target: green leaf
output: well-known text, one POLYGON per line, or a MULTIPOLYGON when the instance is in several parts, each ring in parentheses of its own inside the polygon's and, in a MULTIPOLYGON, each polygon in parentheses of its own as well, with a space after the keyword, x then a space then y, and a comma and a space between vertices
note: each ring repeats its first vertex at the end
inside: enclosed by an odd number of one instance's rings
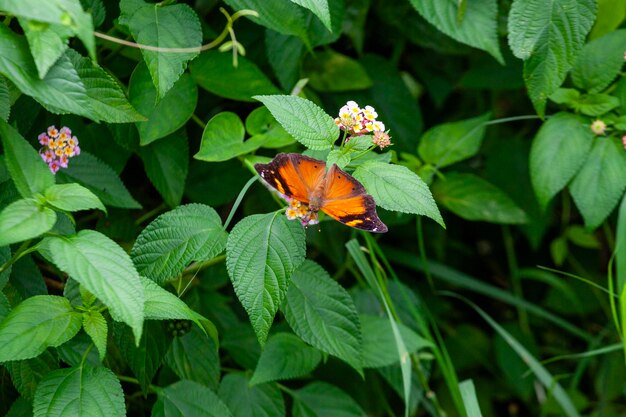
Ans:
MULTIPOLYGON (((400 361, 397 350, 392 327, 388 318, 380 316, 360 315, 363 337, 363 366, 369 368, 382 367, 392 365, 400 361)), ((427 347, 432 347, 432 344, 401 323, 397 323, 398 328, 407 352, 412 353, 427 347)))
POLYGON ((147 119, 133 107, 128 100, 122 88, 118 82, 102 68, 87 58, 83 57, 74 50, 68 49, 66 54, 80 78, 86 90, 86 94, 89 105, 92 112, 90 117, 96 120, 103 120, 109 123, 128 123, 142 121, 147 119))
POLYGON ((34 417, 96 416, 119 417, 124 417, 126 414, 123 391, 119 381, 110 369, 102 367, 91 367, 87 365, 62 369, 49 373, 38 386, 33 404, 34 417))
POLYGON ((143 393, 146 395, 150 384, 161 364, 169 348, 171 340, 167 338, 160 322, 152 321, 145 321, 140 343, 136 346, 133 340, 130 329, 126 326, 119 324, 114 327, 115 340, 122 356, 127 363, 139 382, 143 393))
POLYGON ((262 102, 269 110, 275 118, 283 127, 288 132, 297 140, 309 149, 318 150, 323 150, 330 149, 339 136, 339 129, 335 123, 333 118, 324 112, 320 107, 308 100, 295 96, 273 95, 275 96, 255 96, 254 98, 262 102))
POLYGON ((106 209, 98 197, 85 187, 75 183, 68 184, 55 184, 45 190, 44 195, 47 203, 58 209, 71 212, 92 209, 96 208, 101 210, 106 213, 106 209))
POLYGON ((549 96, 550 100, 558 104, 564 104, 570 107, 573 107, 574 103, 578 100, 581 95, 579 91, 575 89, 567 88, 559 88, 549 96))
POLYGON ((68 300, 59 296, 52 296, 42 295, 28 298, 15 307, 0 324, 0 362, 28 359, 35 357, 42 353, 46 348, 59 346, 76 335, 81 326, 81 315, 75 311, 68 300))
POLYGON ((181 129, 173 134, 161 139, 146 146, 141 147, 138 151, 149 179, 161 195, 166 203, 171 207, 175 207, 180 204, 182 197, 188 172, 189 158, 189 146, 185 129, 181 129))
POLYGON ((475 175, 462 173, 450 173, 442 180, 437 181, 433 187, 433 192, 437 201, 449 210, 466 220, 475 221, 484 221, 503 224, 519 224, 526 223, 528 219, 525 213, 510 197, 497 187, 475 175))
POLYGON ((294 400, 292 412, 294 417, 364 417, 366 414, 356 402, 348 395, 345 392, 334 386, 323 382, 314 382, 292 393, 294 400))
POLYGON ((473 47, 486 51, 502 64, 505 64, 500 50, 497 33, 497 26, 498 8, 496 0, 473 0, 468 2, 463 6, 460 6, 460 2, 452 0, 409 0, 414 8, 429 22, 442 32, 456 40, 473 47), (459 20, 459 10, 463 7, 463 18, 459 20))
POLYGON ((83 327, 85 331, 90 337, 98 350, 100 359, 102 362, 106 354, 108 327, 106 320, 100 312, 96 311, 88 311, 83 314, 83 327))
POLYGON ((71 160, 68 168, 57 173, 57 177, 61 183, 77 183, 85 187, 91 191, 106 205, 114 207, 127 208, 141 208, 141 206, 130 194, 115 171, 106 164, 94 156, 86 152, 81 152, 80 156, 76 157, 71 160))
POLYGON ((598 227, 614 209, 622 196, 626 185, 626 154, 620 140, 612 138, 599 137, 594 139, 594 143, 584 164, 570 185, 570 192, 585 221, 585 227, 592 229, 598 227))
MULTIPOLYGON (((198 17, 192 8, 185 4, 162 4, 146 3, 142 0, 121 0, 119 24, 127 25, 137 43, 160 48, 200 48, 202 40, 202 31, 198 17)), ((163 98, 183 73, 188 62, 198 55, 200 51, 168 53, 141 48, 141 52, 148 67, 159 98, 163 98)))
POLYGON ((32 417, 32 401, 28 401, 23 397, 18 397, 13 403, 10 408, 5 417, 32 417))
POLYGON ((220 376, 220 362, 217 347, 213 341, 206 334, 202 333, 199 327, 194 326, 191 331, 182 336, 175 337, 165 358, 165 362, 176 374, 179 378, 194 381, 202 384, 214 390, 218 389, 220 376))
POLYGON ((618 98, 605 94, 587 94, 581 96, 571 104, 571 107, 583 114, 590 116, 600 116, 616 108, 621 104, 618 98))
POLYGON ((296 269, 292 276, 292 282, 288 289, 285 301, 282 306, 282 310, 289 325, 301 339, 319 349, 335 356, 348 363, 358 371, 362 370, 362 334, 358 314, 353 301, 348 292, 329 276, 327 272, 320 266, 312 261, 306 260, 296 269))
POLYGON ((330 49, 320 51, 306 59, 303 65, 303 76, 309 79, 309 85, 315 89, 322 92, 336 92, 366 89, 372 87, 372 82, 363 66, 357 61, 347 56, 334 51, 330 49), (350 77, 345 75, 350 73, 350 77))
POLYGON ((11 100, 9 87, 6 78, 0 74, 0 119, 4 121, 8 121, 11 111, 11 100))
POLYGON ((321 354, 318 350, 307 345, 299 338, 294 335, 287 333, 278 333, 271 336, 268 340, 261 354, 253 376, 250 381, 250 385, 256 385, 278 380, 297 378, 311 373, 319 364, 322 358, 321 354))
POLYGON ((216 95, 238 101, 254 101, 253 96, 261 94, 279 94, 280 92, 261 70, 252 62, 239 55, 237 68, 233 66, 232 55, 216 51, 208 51, 202 53, 199 58, 193 61, 190 66, 191 74, 199 86, 216 95))
POLYGON ((444 227, 444 222, 428 187, 419 176, 403 166, 387 164, 379 162, 368 162, 359 166, 354 172, 354 177, 361 182, 372 196, 378 205, 388 210, 428 216, 444 227))
POLYGON ((45 163, 38 154, 32 147, 16 130, 3 120, 0 120, 0 139, 2 143, 5 158, 6 166, 17 189, 21 196, 26 198, 31 196, 35 193, 41 193, 54 184, 54 176, 45 163))
POLYGON ((459 385, 459 388, 467 414, 467 417, 482 417, 475 388, 473 381, 471 379, 462 381, 459 385))
POLYGON ((329 167, 335 164, 340 168, 344 169, 351 161, 351 157, 350 153, 339 149, 335 149, 330 151, 326 159, 326 163, 329 167))
POLYGON ((181 128, 191 118, 196 106, 198 95, 197 86, 188 74, 183 74, 160 100, 157 99, 157 92, 152 82, 149 71, 145 64, 139 64, 133 72, 129 84, 129 98, 132 105, 142 114, 147 117, 147 121, 136 123, 140 138, 140 143, 143 147, 156 140, 172 134, 181 128))
POLYGON ((6 362, 4 365, 9 373, 14 386, 23 397, 30 400, 34 398, 37 386, 42 379, 50 372, 59 368, 57 357, 48 350, 44 350, 39 356, 26 360, 6 362))
POLYGON ((518 0, 513 2, 509 16, 508 25, 509 33, 508 38, 510 46, 515 56, 526 61, 524 65, 524 77, 530 98, 539 116, 544 116, 546 100, 563 82, 568 71, 574 63, 583 46, 587 34, 591 28, 595 18, 596 0, 554 0, 547 4, 542 0, 518 0))
POLYGON ((572 80, 577 87, 584 89, 592 93, 597 93, 607 88, 620 72, 624 63, 624 45, 626 45, 626 29, 622 29, 607 34, 586 44, 580 53, 571 71, 572 80))
POLYGON ((252 111, 245 120, 246 131, 253 137, 250 140, 263 136, 264 138, 261 146, 265 148, 281 148, 295 143, 295 139, 280 125, 265 106, 261 106, 252 111))
POLYGON ((34 199, 22 199, 8 205, 5 209, 0 212, 0 246, 3 246, 35 238, 52 229, 57 219, 56 213, 51 209, 42 205, 34 199))
POLYGON ((71 28, 62 24, 46 23, 26 19, 18 18, 27 40, 38 71, 39 78, 43 79, 49 70, 68 48, 68 40, 74 34, 71 28))
POLYGON ((48 257, 56 266, 78 282, 107 306, 114 320, 126 322, 133 330, 136 340, 139 341, 144 317, 144 295, 139 276, 126 252, 113 241, 101 233, 91 230, 82 230, 76 235, 69 237, 49 237, 43 240, 39 252, 45 251, 44 256, 48 257))
POLYGON ((162 389, 157 392, 158 398, 152 409, 152 417, 233 417, 233 415, 227 407, 213 391, 202 385, 192 381, 186 380, 182 380, 162 389))
MULTIPOLYGON (((6 265, 4 271, 0 272, 0 292, 4 288, 8 281, 11 274, 12 269, 13 265, 6 265)), ((0 265, 5 265, 11 258, 11 249, 7 246, 0 246, 0 265)))
POLYGON ((532 186, 540 204, 544 209, 555 194, 564 188, 579 170, 585 161, 591 148, 593 135, 589 127, 585 125, 583 121, 573 114, 565 113, 559 113, 554 115, 544 123, 533 140, 529 161, 532 186))
POLYGON ((221 112, 211 118, 205 127, 203 133, 199 151, 194 156, 195 159, 211 162, 222 162, 253 151, 259 148, 265 140, 265 136, 254 136, 244 142, 245 131, 243 123, 237 114, 230 112, 221 112))
POLYGON ((191 262, 212 259, 224 250, 227 234, 222 225, 218 214, 211 207, 200 204, 190 204, 179 207, 160 216, 148 225, 139 235, 131 252, 131 256, 140 274, 160 283, 166 282, 181 273, 191 262))
POLYGON ((608 33, 613 31, 620 26, 626 17, 626 3, 622 2, 616 2, 612 0, 597 0, 598 10, 597 8, 596 19, 594 25, 589 36, 590 39, 595 39, 608 33))
POLYGON ((419 154, 422 158, 426 162, 441 168, 471 157, 477 154, 479 150, 485 134, 486 123, 490 117, 490 113, 466 120, 438 125, 426 131, 420 140, 418 150, 419 154))
POLYGON ((232 411, 234 417, 285 417, 285 407, 283 398, 280 389, 274 384, 265 384, 258 386, 251 386, 251 380, 242 374, 230 373, 224 377, 219 388, 219 396, 232 411))
POLYGON ((304 260, 306 250, 304 228, 297 222, 288 220, 281 211, 276 213, 251 215, 240 221, 233 229, 229 236, 226 249, 227 259, 226 263, 229 275, 238 298, 247 312, 260 344, 264 344, 276 312, 285 296, 293 272, 304 260))
POLYGON ((292 2, 310 10, 314 14, 316 15, 328 30, 329 32, 333 32, 331 25, 331 16, 329 8, 328 0, 289 0, 292 2))
POLYGON ((265 48, 268 61, 275 75, 284 91, 291 91, 296 84, 300 76, 301 61, 305 51, 305 46, 301 39, 294 36, 285 35, 271 30, 265 30, 265 48))

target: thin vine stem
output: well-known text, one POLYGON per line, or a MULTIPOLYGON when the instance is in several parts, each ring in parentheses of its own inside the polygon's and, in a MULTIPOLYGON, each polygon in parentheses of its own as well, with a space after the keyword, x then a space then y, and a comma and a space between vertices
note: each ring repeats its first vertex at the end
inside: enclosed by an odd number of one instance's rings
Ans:
POLYGON ((255 174, 245 185, 244 185, 232 207, 230 212, 224 224, 224 229, 227 229, 233 217, 247 191, 258 178, 255 174))

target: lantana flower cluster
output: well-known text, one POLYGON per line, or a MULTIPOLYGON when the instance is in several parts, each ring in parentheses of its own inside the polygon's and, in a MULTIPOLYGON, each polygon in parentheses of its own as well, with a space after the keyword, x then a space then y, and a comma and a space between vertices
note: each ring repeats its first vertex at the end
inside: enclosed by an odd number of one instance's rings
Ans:
POLYGON ((317 213, 312 212, 307 204, 286 196, 283 196, 288 203, 285 214, 289 220, 299 219, 301 223, 305 227, 309 225, 316 224, 319 222, 317 215, 317 213))
POLYGON ((70 128, 64 126, 59 130, 54 125, 49 127, 46 132, 41 133, 38 137, 39 142, 43 147, 38 151, 42 158, 48 165, 52 173, 56 174, 60 168, 68 168, 69 159, 80 154, 80 149, 77 137, 72 135, 70 128))
POLYGON ((382 149, 387 146, 391 145, 390 136, 385 130, 385 126, 383 122, 377 120, 378 115, 376 111, 373 107, 368 105, 362 108, 354 101, 349 101, 339 110, 339 116, 335 118, 335 122, 339 128, 347 133, 346 141, 355 136, 359 136, 367 134, 373 134, 372 143, 382 149))

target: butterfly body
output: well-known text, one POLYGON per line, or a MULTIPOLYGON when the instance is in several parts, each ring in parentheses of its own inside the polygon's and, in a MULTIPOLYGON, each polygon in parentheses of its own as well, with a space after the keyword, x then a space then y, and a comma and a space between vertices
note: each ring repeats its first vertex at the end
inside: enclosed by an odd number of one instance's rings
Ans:
POLYGON ((255 169, 267 184, 278 191, 290 204, 287 210, 287 217, 292 218, 300 218, 304 225, 317 223, 318 213, 321 210, 331 217, 351 227, 372 232, 382 233, 387 231, 387 227, 378 217, 374 200, 366 191, 362 184, 334 164, 326 171, 326 162, 298 154, 290 154, 280 153, 269 164, 256 164, 255 169))

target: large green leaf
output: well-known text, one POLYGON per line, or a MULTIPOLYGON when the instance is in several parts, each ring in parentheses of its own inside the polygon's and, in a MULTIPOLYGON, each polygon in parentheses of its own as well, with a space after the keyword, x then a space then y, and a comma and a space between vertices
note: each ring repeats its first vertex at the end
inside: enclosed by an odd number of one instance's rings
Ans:
POLYGON ((158 398, 152 409, 152 417, 234 417, 229 409, 212 390, 198 383, 187 380, 182 380, 158 391, 158 398))
POLYGON ((136 123, 139 132, 141 145, 143 146, 173 133, 179 129, 191 118, 196 106, 198 95, 197 86, 188 74, 183 74, 161 99, 157 99, 157 92, 152 82, 149 71, 145 64, 140 64, 134 70, 129 83, 129 98, 132 105, 142 114, 147 117, 148 121, 136 123))
POLYGON ((54 176, 38 154, 32 147, 16 130, 3 120, 0 120, 0 139, 2 143, 4 154, 4 159, 6 166, 17 189, 21 196, 26 198, 31 196, 35 193, 41 193, 54 184, 54 176))
POLYGON ((0 246, 3 246, 35 238, 52 229, 57 219, 56 213, 51 209, 44 206, 34 199, 22 199, 10 204, 0 212, 0 246))
POLYGON ((220 397, 230 409, 234 417, 285 417, 285 406, 281 392, 275 384, 265 384, 257 386, 251 386, 251 381, 243 374, 230 373, 223 378, 218 393, 220 397))
POLYGON ((339 136, 339 130, 332 117, 325 113, 320 107, 308 100, 295 96, 272 95, 274 96, 255 96, 254 98, 262 102, 270 111, 274 117, 283 127, 288 132, 297 140, 309 149, 318 150, 325 150, 330 149, 339 136))
POLYGON ((309 85, 315 89, 322 92, 337 92, 366 89, 372 86, 372 82, 363 66, 357 61, 347 56, 329 49, 317 52, 314 56, 310 56, 305 61, 303 65, 303 77, 309 78, 309 85), (345 74, 350 74, 349 78, 345 74))
POLYGON ((331 14, 329 8, 328 0, 290 0, 292 2, 308 9, 317 16, 327 29, 331 32, 333 31, 331 25, 331 14))
POLYGON ((42 379, 50 372, 59 368, 58 358, 49 351, 51 350, 47 350, 38 356, 33 358, 24 360, 7 362, 4 365, 10 375, 14 386, 23 397, 32 400, 34 397, 37 386, 42 379))
POLYGON ((599 92, 605 89, 615 78, 619 73, 624 63, 624 47, 626 44, 626 29, 622 29, 607 34, 586 44, 580 53, 572 69, 571 74, 572 80, 577 87, 581 88, 593 93, 599 92))
POLYGON ((570 190, 575 202, 581 213, 587 227, 592 229, 598 227, 614 209, 622 196, 626 185, 626 153, 620 140, 612 138, 599 137, 594 139, 594 144, 584 164, 570 185, 570 190))
POLYGON ((298 267, 292 276, 292 281, 282 308, 287 321, 296 334, 306 342, 325 352, 336 356, 360 371, 362 367, 362 333, 356 308, 352 299, 346 290, 333 280, 323 268, 314 262, 307 260, 298 267))
POLYGON ((453 173, 446 175, 444 180, 437 181, 433 187, 433 192, 437 201, 449 210, 466 220, 508 224, 519 224, 527 222, 527 217, 524 211, 516 205, 510 197, 497 187, 475 175, 462 173, 453 173))
POLYGON ((547 98, 560 86, 583 46, 587 34, 591 29, 595 16, 596 0, 553 0, 547 3, 543 0, 515 0, 512 5, 508 20, 509 44, 515 56, 526 61, 524 65, 524 77, 530 98, 538 114, 543 116, 547 98))
POLYGON ((281 211, 276 213, 251 215, 240 221, 233 229, 228 239, 226 250, 228 272, 237 296, 247 312, 260 344, 264 344, 275 315, 286 293, 293 272, 304 260, 306 250, 304 229, 297 221, 289 221, 281 211))
MULTIPOLYGON (((186 4, 163 4, 147 3, 142 0, 121 0, 119 24, 127 25, 136 41, 141 44, 161 48, 200 48, 202 40, 202 32, 200 22, 194 10, 186 4)), ((196 57, 200 51, 171 53, 149 50, 142 47, 141 52, 148 67, 159 97, 162 98, 169 91, 185 70, 188 61, 196 57)))
POLYGON ((218 96, 240 101, 255 101, 251 98, 255 95, 272 94, 279 94, 280 92, 261 70, 252 62, 243 57, 238 57, 238 67, 233 66, 232 54, 215 51, 206 51, 201 54, 199 58, 193 61, 190 66, 191 74, 199 86, 218 96))
POLYGON ((589 127, 585 125, 583 120, 570 113, 558 113, 544 123, 533 140, 529 161, 530 167, 531 181, 540 205, 545 208, 552 197, 565 187, 578 171, 585 161, 591 148, 593 136, 589 127))
POLYGON ((106 209, 98 197, 85 187, 75 183, 68 184, 55 184, 45 190, 44 195, 47 204, 49 204, 58 209, 71 212, 98 208, 106 213, 106 209))
POLYGON ((418 149, 419 154, 425 162, 429 163, 437 167, 444 167, 473 156, 478 152, 484 136, 486 127, 485 123, 489 120, 490 114, 486 114, 477 117, 461 121, 442 124, 436 126, 425 132, 420 141, 418 149))
POLYGON ((162 283, 174 278, 184 270, 191 262, 211 259, 223 251, 226 242, 227 234, 222 225, 218 214, 211 207, 200 204, 190 204, 179 207, 160 216, 148 225, 141 233, 137 239, 131 253, 134 263, 141 274, 157 282, 162 283))
POLYGON ((475 0, 467 1, 462 6, 460 1, 454 0, 409 0, 414 8, 427 20, 445 34, 458 41, 487 52, 502 64, 505 64, 499 47, 497 28, 498 6, 496 0, 475 0))
POLYGON ((83 151, 80 156, 76 157, 71 160, 67 169, 62 170, 57 173, 57 177, 61 183, 77 183, 92 191, 105 205, 123 208, 141 208, 141 205, 132 197, 119 177, 112 168, 94 156, 83 151))
POLYGON ((0 324, 0 362, 28 359, 35 357, 42 353, 46 348, 59 346, 76 335, 80 329, 82 321, 79 313, 75 311, 68 300, 59 296, 52 296, 42 295, 28 298, 14 308, 0 324))
POLYGON ((626 3, 612 0, 597 0, 598 10, 597 8, 596 19, 594 25, 589 36, 591 39, 595 39, 612 31, 619 27, 626 17, 626 3))
POLYGON ((143 287, 140 281, 139 276, 126 252, 113 241, 101 233, 91 230, 83 230, 76 235, 69 237, 49 237, 44 240, 40 249, 56 266, 78 282, 107 306, 113 318, 126 323, 132 328, 138 343, 141 336, 142 325, 144 318, 144 298, 143 287))
POLYGON ((6 78, 0 74, 0 119, 4 121, 8 121, 9 116, 11 112, 11 100, 9 88, 6 78))
POLYGON ((74 35, 73 30, 69 27, 61 24, 47 23, 26 19, 18 18, 27 40, 30 47, 30 51, 33 56, 38 72, 39 78, 43 79, 49 70, 59 58, 68 49, 68 39, 74 35))
POLYGON ((221 112, 211 118, 205 127, 203 133, 199 151, 193 156, 197 159, 210 162, 222 162, 253 151, 257 149, 265 142, 266 138, 260 135, 254 136, 248 140, 244 141, 245 131, 243 123, 237 114, 230 112, 221 112))
POLYGON ((83 327, 85 331, 89 336, 98 350, 99 354, 100 360, 104 360, 106 353, 108 330, 108 326, 105 318, 99 311, 88 311, 83 314, 83 327))
POLYGON ((284 91, 291 91, 300 77, 300 72, 301 60, 305 52, 305 45, 298 37, 281 34, 272 30, 265 30, 265 48, 268 61, 273 70, 275 75, 284 91))
POLYGON ((368 162, 359 166, 354 172, 354 177, 361 182, 373 197, 377 204, 386 209, 390 210, 427 216, 444 227, 444 222, 428 187, 418 175, 403 166, 374 162, 368 162))
POLYGON ((294 417, 363 417, 367 415, 361 408, 358 403, 343 391, 332 385, 322 382, 314 382, 292 393, 294 399, 292 411, 294 417))
POLYGON ((261 146, 265 148, 281 148, 292 144, 296 142, 294 138, 280 125, 265 106, 261 106, 252 111, 245 120, 246 131, 253 137, 248 140, 260 140, 259 137, 263 137, 261 146))
POLYGON ((126 415, 124 396, 120 382, 110 369, 103 367, 91 367, 87 365, 62 369, 49 373, 38 386, 33 404, 34 417, 100 416, 115 417, 122 417, 126 415))
POLYGON ((287 333, 278 333, 271 336, 268 340, 261 354, 253 376, 250 381, 250 385, 256 385, 272 381, 296 378, 306 375, 313 371, 318 365, 322 359, 322 355, 318 350, 307 345, 297 336, 287 333))
POLYGON ((159 192, 167 204, 171 207, 175 207, 180 204, 185 186, 188 171, 189 159, 189 148, 187 136, 185 130, 182 129, 168 136, 139 149, 139 154, 143 162, 145 170, 151 182, 159 192))

